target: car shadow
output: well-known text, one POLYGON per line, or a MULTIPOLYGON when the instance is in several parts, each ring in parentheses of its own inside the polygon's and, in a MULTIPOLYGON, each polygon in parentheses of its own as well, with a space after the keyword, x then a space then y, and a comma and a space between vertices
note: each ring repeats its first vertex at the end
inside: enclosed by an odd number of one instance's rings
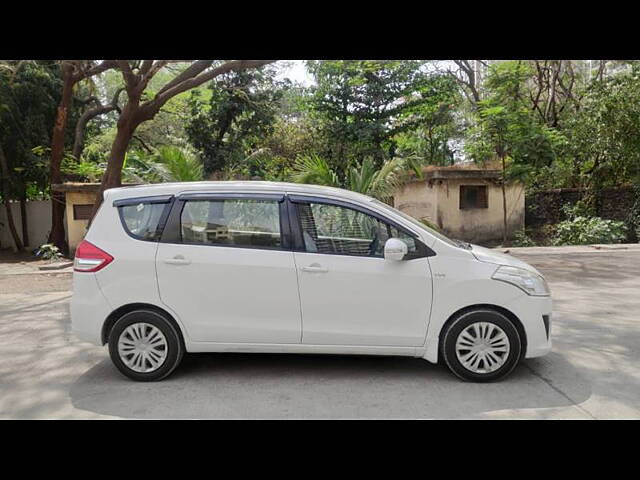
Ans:
MULTIPOLYGON (((220 353, 186 355, 180 367, 165 381, 140 384, 123 377, 106 358, 78 378, 71 387, 70 394, 73 405, 77 408, 101 414, 129 418, 289 418, 294 419, 317 418, 453 418, 500 417, 503 410, 560 408, 580 404, 591 396, 591 386, 561 354, 550 353, 542 365, 535 359, 525 361, 504 381, 487 384, 466 383, 451 374, 444 366, 434 365, 420 359, 400 357, 220 353), (553 372, 553 380, 544 376, 547 371, 553 372)), ((575 409, 576 416, 580 417, 580 409, 575 409)))

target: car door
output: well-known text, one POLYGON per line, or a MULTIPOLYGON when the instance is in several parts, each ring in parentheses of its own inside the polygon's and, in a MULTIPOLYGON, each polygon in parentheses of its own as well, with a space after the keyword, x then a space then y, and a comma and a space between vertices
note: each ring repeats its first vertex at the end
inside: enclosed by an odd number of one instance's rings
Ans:
POLYGON ((380 346, 419 346, 424 344, 432 300, 432 280, 428 258, 433 252, 412 233, 377 213, 357 205, 326 199, 291 195, 292 230, 296 239, 295 261, 298 271, 303 328, 302 344, 380 346), (403 261, 384 260, 384 242, 391 237, 396 237, 407 243, 409 253, 403 261))
POLYGON ((158 283, 161 300, 180 316, 191 340, 196 342, 293 344, 301 341, 301 321, 295 265, 289 242, 289 222, 284 218, 283 195, 233 194, 183 194, 175 201, 158 248, 156 260, 158 283))

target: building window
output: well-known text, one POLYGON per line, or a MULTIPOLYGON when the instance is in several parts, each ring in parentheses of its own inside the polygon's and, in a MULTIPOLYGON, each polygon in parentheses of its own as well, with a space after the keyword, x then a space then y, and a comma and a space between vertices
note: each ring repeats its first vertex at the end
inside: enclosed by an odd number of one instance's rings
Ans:
POLYGON ((478 186, 460 185, 460 203, 459 207, 461 210, 483 208, 488 208, 488 203, 487 186, 478 186))
POLYGON ((73 220, 89 220, 91 217, 91 213, 93 208, 93 204, 73 204, 73 220))

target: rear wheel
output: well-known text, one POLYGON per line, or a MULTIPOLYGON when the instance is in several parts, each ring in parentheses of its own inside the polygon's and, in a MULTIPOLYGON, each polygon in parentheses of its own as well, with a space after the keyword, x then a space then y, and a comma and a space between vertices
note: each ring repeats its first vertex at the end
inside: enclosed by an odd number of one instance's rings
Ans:
POLYGON ((452 372, 462 379, 477 382, 488 382, 498 380, 503 378, 513 371, 519 360, 521 351, 521 342, 517 329, 507 317, 497 311, 482 309, 463 312, 450 323, 444 332, 441 346, 444 360, 452 372))
POLYGON ((184 347, 181 339, 175 328, 169 320, 159 313, 151 310, 137 310, 126 314, 115 323, 109 335, 109 350, 112 361, 119 371, 129 378, 139 381, 154 381, 163 379, 171 373, 180 363, 184 354, 184 347))

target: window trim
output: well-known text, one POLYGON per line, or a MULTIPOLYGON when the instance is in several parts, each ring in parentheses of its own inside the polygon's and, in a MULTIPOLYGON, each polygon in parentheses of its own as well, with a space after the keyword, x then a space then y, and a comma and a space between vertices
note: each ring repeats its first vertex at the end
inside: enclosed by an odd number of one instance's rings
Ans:
POLYGON ((175 199, 173 195, 165 195, 161 196, 138 197, 116 200, 113 201, 113 206, 117 208, 122 227, 128 236, 136 240, 155 243, 159 242, 163 234, 170 211, 175 199), (158 204, 166 204, 161 214, 156 227, 155 238, 153 240, 142 237, 131 232, 126 223, 122 207, 138 205, 142 203, 151 205, 158 204))
POLYGON ((384 257, 354 255, 346 253, 334 253, 308 252, 305 247, 302 232, 302 228, 298 211, 297 204, 304 203, 312 203, 332 205, 358 211, 364 214, 371 216, 384 223, 393 227, 411 237, 416 241, 416 252, 407 254, 403 259, 408 261, 437 255, 434 251, 422 241, 416 233, 403 226, 391 219, 377 212, 355 203, 347 201, 311 195, 297 194, 287 196, 288 203, 292 203, 292 208, 289 209, 290 213, 290 222, 293 235, 293 250, 302 253, 310 253, 324 255, 345 256, 363 258, 384 259, 384 257))
POLYGON ((488 209, 489 207, 488 197, 489 193, 488 185, 484 184, 460 184, 459 187, 459 210, 479 210, 488 209), (465 194, 463 192, 467 189, 477 189, 477 204, 473 206, 467 203, 465 194), (480 202, 480 198, 484 198, 484 202, 480 202), (479 193, 482 191, 484 192, 483 194, 479 193))
POLYGON ((281 251, 291 251, 291 232, 284 194, 259 193, 207 192, 203 193, 184 193, 177 196, 168 216, 167 224, 159 241, 163 243, 204 247, 233 248, 256 250, 281 251), (181 231, 181 218, 184 207, 188 201, 229 200, 268 200, 277 201, 280 226, 280 237, 281 245, 277 247, 243 245, 209 244, 183 241, 181 231))
POLYGON ((116 207, 136 205, 140 203, 158 204, 159 203, 168 203, 175 196, 171 195, 158 195, 154 196, 135 197, 113 200, 113 206, 116 207))

